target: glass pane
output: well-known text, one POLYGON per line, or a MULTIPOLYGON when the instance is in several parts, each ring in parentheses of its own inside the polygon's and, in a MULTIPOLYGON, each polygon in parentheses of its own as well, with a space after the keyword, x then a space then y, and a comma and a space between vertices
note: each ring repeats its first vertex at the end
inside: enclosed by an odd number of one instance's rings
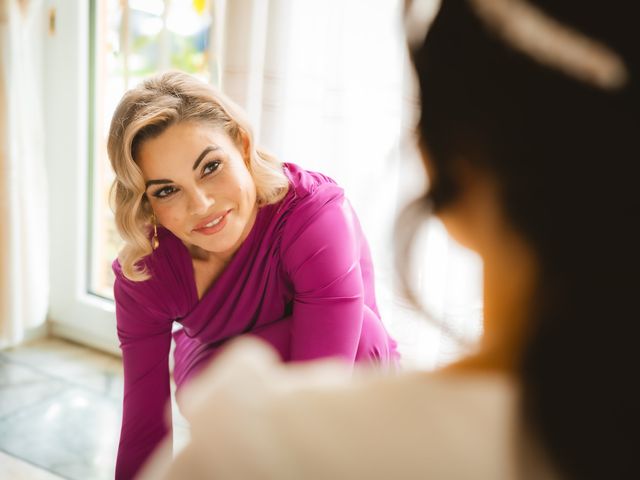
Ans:
POLYGON ((123 93, 151 74, 169 69, 177 69, 191 73, 206 81, 211 81, 216 76, 211 74, 216 60, 209 51, 212 28, 213 0, 93 0, 91 10, 90 109, 90 149, 89 236, 89 253, 88 291, 107 298, 112 298, 113 277, 111 264, 121 246, 121 242, 115 228, 113 214, 108 203, 109 191, 113 178, 106 151, 107 136, 112 114, 123 93))

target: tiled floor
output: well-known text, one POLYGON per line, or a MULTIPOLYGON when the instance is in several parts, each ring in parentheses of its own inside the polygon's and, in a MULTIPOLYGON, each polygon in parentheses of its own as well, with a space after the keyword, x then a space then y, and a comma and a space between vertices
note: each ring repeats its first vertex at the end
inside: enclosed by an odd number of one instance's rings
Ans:
POLYGON ((59 480, 63 478, 38 467, 32 465, 24 461, 1 452, 0 453, 0 478, 4 479, 19 480, 59 480))
MULTIPOLYGON (((123 377, 121 359, 59 339, 44 339, 13 349, 0 351, 0 478, 23 479, 112 479, 120 427, 123 377)), ((178 415, 174 415, 174 450, 178 450, 188 438, 188 428, 185 421, 178 415)))

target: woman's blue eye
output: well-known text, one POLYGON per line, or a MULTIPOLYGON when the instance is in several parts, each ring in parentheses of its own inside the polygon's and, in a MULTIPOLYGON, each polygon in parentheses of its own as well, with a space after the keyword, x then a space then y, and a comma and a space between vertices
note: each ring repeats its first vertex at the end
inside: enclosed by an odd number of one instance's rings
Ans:
POLYGON ((204 167, 202 171, 202 175, 205 176, 210 174, 216 171, 219 167, 221 163, 221 162, 216 160, 214 161, 208 162, 204 167))
POLYGON ((153 195, 158 198, 165 198, 174 193, 176 190, 174 187, 170 186, 166 186, 156 191, 153 195))

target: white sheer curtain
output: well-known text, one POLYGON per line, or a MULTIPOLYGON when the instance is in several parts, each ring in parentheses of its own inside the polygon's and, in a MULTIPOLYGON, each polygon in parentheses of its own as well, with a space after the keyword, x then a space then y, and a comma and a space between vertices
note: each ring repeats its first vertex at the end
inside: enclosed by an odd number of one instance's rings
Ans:
MULTIPOLYGON (((417 98, 412 73, 407 61, 398 0, 326 0, 321 2, 278 0, 233 0, 227 2, 223 25, 221 82, 223 90, 247 109, 258 134, 259 141, 282 159, 330 175, 342 185, 355 208, 370 242, 376 266, 377 296, 385 323, 398 340, 407 364, 430 368, 451 359, 460 352, 455 343, 401 301, 394 288, 392 226, 399 209, 424 188, 423 173, 409 139, 414 126, 417 98)), ((481 269, 478 259, 454 243, 437 222, 429 222, 416 248, 415 288, 430 310, 451 329, 468 338, 478 334, 481 315, 481 269)))
POLYGON ((17 344, 34 328, 44 324, 48 301, 48 243, 47 194, 45 174, 42 101, 41 43, 41 33, 44 27, 40 0, 1 0, 0 6, 0 348, 17 344))

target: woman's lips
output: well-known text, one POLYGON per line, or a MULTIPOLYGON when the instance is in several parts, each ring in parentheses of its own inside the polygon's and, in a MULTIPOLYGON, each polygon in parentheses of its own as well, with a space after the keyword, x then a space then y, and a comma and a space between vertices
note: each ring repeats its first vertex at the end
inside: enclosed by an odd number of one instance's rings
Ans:
POLYGON ((200 223, 192 231, 206 235, 211 235, 216 233, 222 230, 225 226, 227 217, 231 210, 229 210, 221 214, 217 214, 212 216, 200 223))

